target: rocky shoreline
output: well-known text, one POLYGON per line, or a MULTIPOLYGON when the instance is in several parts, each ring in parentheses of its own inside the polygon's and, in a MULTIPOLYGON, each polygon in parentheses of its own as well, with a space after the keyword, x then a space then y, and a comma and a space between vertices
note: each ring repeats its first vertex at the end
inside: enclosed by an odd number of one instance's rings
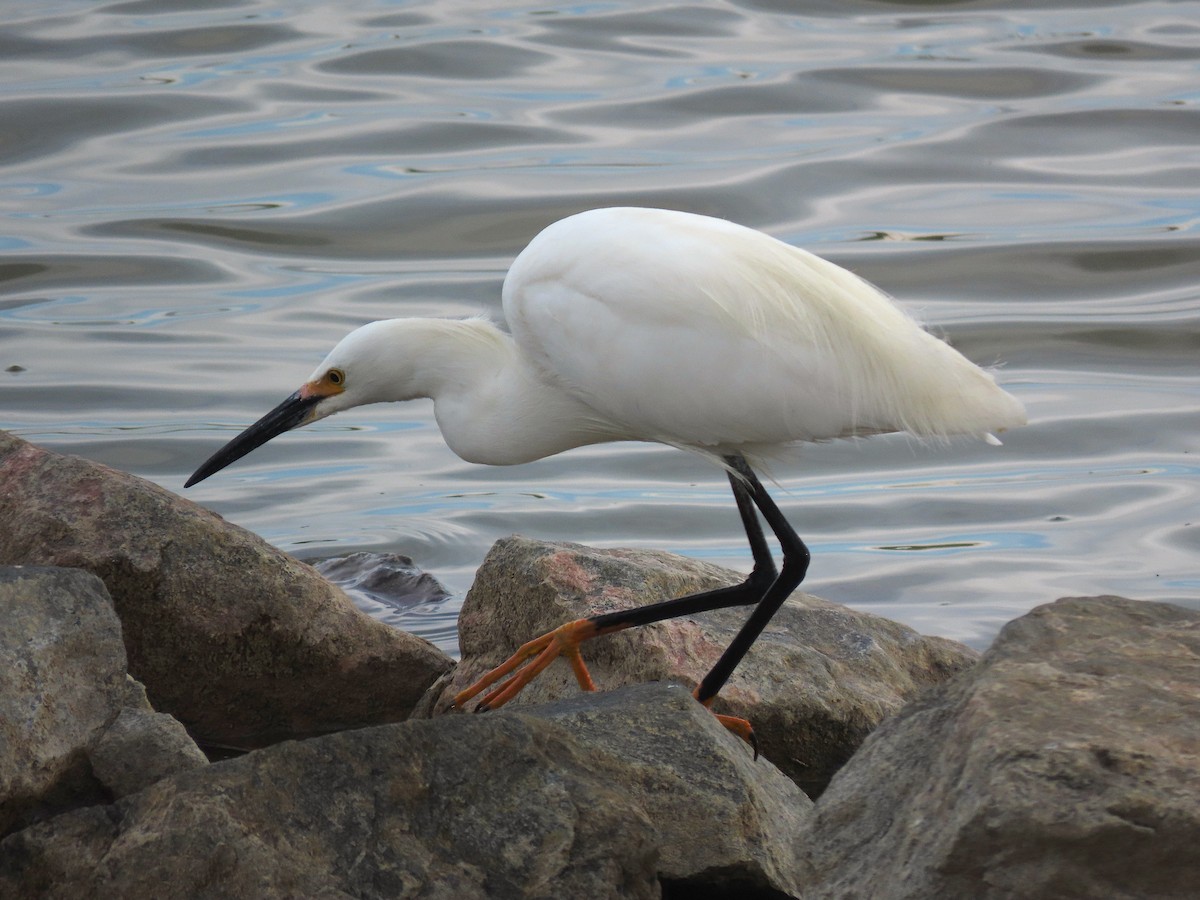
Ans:
POLYGON ((452 712, 448 698, 528 638, 571 618, 730 582, 736 574, 667 554, 505 539, 488 554, 459 618, 463 657, 457 664, 427 642, 380 624, 309 568, 206 510, 138 478, 0 436, 0 897, 733 897, 870 898, 1195 897, 1200 883, 1200 612, 1110 597, 1060 599, 1009 623, 986 654, 803 594, 790 601, 721 695, 722 711, 751 718, 763 744, 760 760, 691 698, 690 688, 745 615, 735 610, 634 629, 584 646, 602 693, 581 695, 565 665, 555 665, 513 705, 481 716, 452 712))

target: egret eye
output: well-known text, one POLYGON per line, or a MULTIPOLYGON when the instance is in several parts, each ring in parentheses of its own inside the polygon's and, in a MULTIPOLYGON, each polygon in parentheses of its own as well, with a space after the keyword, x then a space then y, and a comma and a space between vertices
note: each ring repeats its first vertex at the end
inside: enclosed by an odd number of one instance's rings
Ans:
POLYGON ((326 375, 326 379, 331 385, 340 386, 344 384, 345 380, 345 373, 339 369, 330 369, 326 375))

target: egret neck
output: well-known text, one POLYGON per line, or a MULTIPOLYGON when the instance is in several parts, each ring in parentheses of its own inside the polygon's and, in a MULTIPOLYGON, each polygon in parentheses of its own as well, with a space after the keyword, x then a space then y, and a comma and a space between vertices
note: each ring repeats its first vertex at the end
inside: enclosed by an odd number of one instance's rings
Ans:
POLYGON ((432 398, 436 421, 449 448, 467 462, 502 466, 528 462, 588 444, 632 438, 562 387, 554 377, 542 372, 520 351, 511 337, 484 318, 450 319, 408 318, 377 321, 364 325, 344 338, 318 367, 309 382, 312 386, 333 369, 346 373, 342 391, 319 402, 314 419, 362 404, 432 398))

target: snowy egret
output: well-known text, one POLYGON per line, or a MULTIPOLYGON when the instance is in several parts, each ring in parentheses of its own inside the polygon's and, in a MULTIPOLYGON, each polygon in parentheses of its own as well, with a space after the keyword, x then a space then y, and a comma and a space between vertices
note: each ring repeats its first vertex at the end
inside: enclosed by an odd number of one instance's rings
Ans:
MULTIPOLYGON (((190 487, 281 433, 358 405, 430 397, 444 440, 465 461, 496 465, 524 463, 591 443, 626 440, 659 442, 702 454, 725 466, 753 557, 753 570, 743 584, 572 622, 526 644, 511 659, 458 696, 459 705, 489 688, 479 707, 502 706, 560 654, 568 659, 582 688, 595 689, 578 651, 581 641, 617 630, 716 608, 755 605, 745 625, 694 692, 707 706, 807 569, 809 552, 756 477, 751 463, 785 444, 902 431, 921 437, 974 435, 996 442, 993 434, 1025 423, 1025 409, 986 372, 928 333, 876 288, 834 264, 754 230, 713 218, 666 210, 612 207, 576 214, 544 229, 514 261, 503 284, 503 307, 511 335, 483 319, 393 319, 366 324, 345 337, 297 391, 207 460, 185 484, 190 487), (780 542, 783 562, 777 571, 760 523, 760 514, 780 542)), ((743 720, 720 717, 727 726, 749 739, 753 733, 743 720)))

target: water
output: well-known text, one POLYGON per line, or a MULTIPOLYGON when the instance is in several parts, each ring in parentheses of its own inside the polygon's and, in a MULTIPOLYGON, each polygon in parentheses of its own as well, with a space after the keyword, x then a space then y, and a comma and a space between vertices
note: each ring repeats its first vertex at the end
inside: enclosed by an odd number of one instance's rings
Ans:
MULTIPOLYGON (((367 320, 400 315, 499 313, 499 285, 509 261, 543 224, 588 206, 664 205, 734 219, 821 253, 883 286, 977 362, 1003 362, 1002 381, 1027 404, 1033 423, 996 448, 974 443, 924 448, 900 436, 809 447, 776 472, 782 505, 814 550, 809 590, 982 648, 1003 622, 1057 596, 1107 592, 1200 605, 1197 465, 1200 461, 1200 2, 1010 4, 998 2, 482 3, 9 0, 0 19, 0 426, 47 447, 92 458, 175 489, 218 446, 297 387, 340 335, 367 320)), ((457 607, 491 541, 505 534, 668 549, 745 570, 749 561, 723 475, 670 448, 610 444, 507 470, 468 466, 443 447, 426 403, 363 408, 282 438, 186 494, 305 559, 367 551, 406 554, 445 584, 453 597, 400 612, 399 621, 453 651, 457 607)))

